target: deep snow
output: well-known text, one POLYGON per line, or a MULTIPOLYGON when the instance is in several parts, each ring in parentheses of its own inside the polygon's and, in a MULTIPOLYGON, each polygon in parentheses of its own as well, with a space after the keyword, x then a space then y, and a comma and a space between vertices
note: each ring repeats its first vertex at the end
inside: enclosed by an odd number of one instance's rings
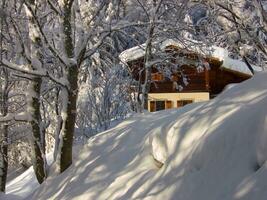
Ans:
MULTIPOLYGON (((6 194, 5 199, 10 200, 25 199, 38 188, 39 185, 34 173, 33 167, 32 166, 29 168, 24 172, 7 183, 6 188, 6 194)), ((46 155, 48 165, 50 165, 53 161, 53 154, 52 152, 46 155)), ((0 194, 0 200, 4 199, 4 195, 2 194, 0 194)))
POLYGON ((74 161, 73 165, 61 175, 55 176, 52 167, 49 179, 40 186, 38 190, 26 199, 55 199, 110 200, 115 199, 126 200, 131 199, 216 200, 267 200, 267 194, 267 108, 267 73, 260 73, 249 80, 229 88, 213 100, 207 102, 190 104, 180 109, 175 109, 133 116, 115 127, 92 138, 74 161), (160 169, 159 162, 164 163, 160 169))

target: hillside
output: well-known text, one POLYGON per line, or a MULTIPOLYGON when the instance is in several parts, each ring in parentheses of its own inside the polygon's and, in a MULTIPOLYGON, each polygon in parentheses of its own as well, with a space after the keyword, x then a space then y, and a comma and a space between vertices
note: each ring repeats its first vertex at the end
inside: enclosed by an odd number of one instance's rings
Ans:
POLYGON ((229 88, 216 98, 208 102, 188 105, 181 109, 176 109, 133 116, 117 126, 90 139, 88 143, 69 169, 59 176, 54 176, 52 172, 50 176, 31 197, 31 199, 117 199, 162 199, 185 200, 217 200, 248 199, 266 200, 267 192, 267 153, 267 73, 261 73, 247 81, 229 88))

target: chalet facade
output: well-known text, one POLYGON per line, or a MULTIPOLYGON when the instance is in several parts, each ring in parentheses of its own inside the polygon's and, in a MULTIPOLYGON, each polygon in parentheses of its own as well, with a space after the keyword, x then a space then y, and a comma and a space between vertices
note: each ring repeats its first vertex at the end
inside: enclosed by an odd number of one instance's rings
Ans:
MULTIPOLYGON (((228 55, 227 50, 219 47, 213 47, 202 50, 194 49, 182 49, 181 44, 172 40, 165 40, 161 48, 164 52, 172 52, 173 59, 171 59, 172 65, 179 61, 179 59, 183 59, 182 63, 179 67, 179 71, 173 70, 169 76, 167 76, 157 67, 152 67, 152 71, 151 78, 152 82, 150 86, 148 104, 148 109, 150 112, 172 108, 178 108, 190 103, 197 102, 206 101, 218 95, 225 87, 227 85, 234 83, 239 83, 250 78, 252 75, 245 63, 238 60, 231 59, 228 55), (199 58, 201 58, 201 62, 204 67, 198 67, 199 63, 199 58)), ((123 62, 127 64, 132 73, 135 80, 144 81, 144 45, 140 46, 131 48, 121 53, 120 57, 123 62)), ((253 66, 256 71, 261 69, 259 67, 253 66)))

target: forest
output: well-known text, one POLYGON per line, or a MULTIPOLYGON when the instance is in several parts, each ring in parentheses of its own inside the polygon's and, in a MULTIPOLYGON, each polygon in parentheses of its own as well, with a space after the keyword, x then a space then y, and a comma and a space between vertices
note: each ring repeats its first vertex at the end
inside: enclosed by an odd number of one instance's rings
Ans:
MULTIPOLYGON (((153 67, 171 80, 171 71, 175 70, 181 74, 182 82, 175 86, 182 92, 184 86, 191 83, 181 67, 188 59, 179 58, 183 63, 170 64, 173 55, 161 49, 160 44, 167 40, 178 41, 184 50, 197 50, 198 54, 195 63, 196 70, 210 69, 202 54, 206 49, 216 46, 228 51, 230 59, 241 60, 251 75, 257 74, 254 65, 261 71, 265 70, 267 58, 267 1, 263 0, 125 0, 0 0, 1 31, 0 36, 0 180, 0 192, 6 193, 6 184, 14 178, 11 174, 15 172, 19 174, 33 166, 34 174, 39 184, 45 183, 51 175, 52 163, 55 168, 55 177, 69 170, 74 165, 73 158, 76 145, 85 146, 99 135, 105 137, 103 131, 108 131, 119 123, 137 116, 145 120, 149 90, 153 82, 153 67), (143 67, 139 72, 145 74, 142 80, 137 80, 127 60, 122 57, 122 52, 135 47, 142 49, 143 55, 142 59, 143 67)), ((134 199, 134 196, 112 196, 94 197, 86 196, 85 199, 134 199)), ((75 197, 55 197, 50 199, 74 199, 75 197)), ((147 132, 145 125, 140 125, 140 129, 147 132)), ((180 200, 191 199, 182 196, 180 200)), ((147 196, 139 196, 140 200, 147 196)), ((33 199, 40 199, 36 195, 33 199)), ((50 198, 49 195, 41 198, 50 198)), ((134 54, 129 57, 139 56, 134 54)), ((103 143, 103 149, 107 148, 103 143)), ((171 199, 176 199, 173 195, 171 199)))

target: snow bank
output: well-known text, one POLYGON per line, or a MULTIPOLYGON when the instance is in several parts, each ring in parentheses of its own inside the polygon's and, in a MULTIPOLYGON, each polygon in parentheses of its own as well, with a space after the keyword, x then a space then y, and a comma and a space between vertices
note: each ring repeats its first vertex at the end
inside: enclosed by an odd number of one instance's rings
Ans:
MULTIPOLYGON (((33 167, 28 168, 23 174, 20 175, 16 178, 7 183, 6 190, 7 195, 13 195, 14 197, 14 198, 11 199, 16 199, 15 197, 17 197, 17 199, 24 199, 25 198, 33 192, 38 186, 39 185, 34 173, 33 167)), ((8 198, 9 200, 10 196, 8 196, 7 200, 8 198)))
MULTIPOLYGON (((3 199, 14 200, 25 199, 35 191, 39 186, 39 184, 37 180, 32 166, 29 168, 24 172, 12 180, 7 183, 6 188, 6 195, 2 194, 0 193, 1 200, 3 199)), ((47 164, 50 165, 53 163, 53 152, 49 153, 48 153, 46 157, 47 159, 47 164)))
POLYGON ((17 200, 20 198, 18 196, 10 194, 5 194, 0 192, 0 199, 3 200, 17 200))
MULTIPOLYGON (((24 199, 30 195, 32 193, 38 188, 39 184, 36 178, 33 167, 32 166, 29 168, 23 173, 17 177, 7 183, 6 188, 6 193, 5 197, 2 193, 2 197, 0 194, 1 200, 3 199, 1 198, 5 199, 5 198, 9 200, 24 199)), ((49 153, 48 155, 47 153, 47 160, 49 166, 53 161, 53 153, 49 153)))
POLYGON ((56 177, 50 177, 29 199, 80 199, 84 200, 107 199, 112 200, 139 199, 208 200, 266 200, 267 194, 267 108, 267 73, 261 73, 256 75, 251 79, 226 90, 213 100, 206 102, 191 104, 181 108, 134 116, 115 127, 92 138, 70 168, 62 174, 56 177), (157 165, 155 160, 162 162, 161 166, 157 165))

